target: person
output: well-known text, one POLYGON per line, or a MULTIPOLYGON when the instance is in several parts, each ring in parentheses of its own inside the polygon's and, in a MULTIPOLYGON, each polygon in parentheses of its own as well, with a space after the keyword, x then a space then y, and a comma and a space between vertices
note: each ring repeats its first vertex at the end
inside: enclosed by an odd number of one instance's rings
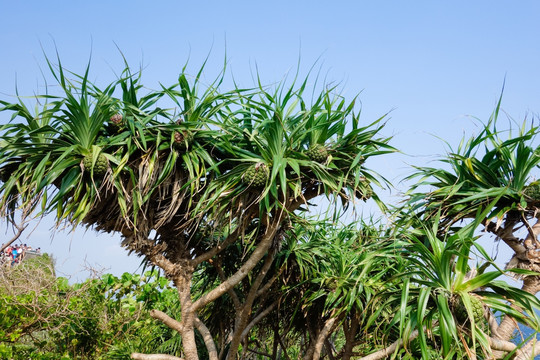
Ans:
POLYGON ((18 255, 18 251, 17 247, 13 247, 12 252, 12 259, 11 266, 12 266, 18 262, 18 258, 17 260, 18 255))
POLYGON ((19 263, 23 260, 26 253, 26 244, 25 244, 21 246, 19 244, 18 249, 18 263, 19 263))

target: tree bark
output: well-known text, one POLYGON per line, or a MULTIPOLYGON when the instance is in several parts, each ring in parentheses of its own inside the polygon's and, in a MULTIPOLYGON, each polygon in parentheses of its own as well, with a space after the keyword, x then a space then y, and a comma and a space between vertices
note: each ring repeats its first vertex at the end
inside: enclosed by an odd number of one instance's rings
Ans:
MULTIPOLYGON (((399 348, 403 345, 404 341, 403 339, 398 339, 388 347, 368 355, 360 358, 359 360, 377 360, 382 359, 391 355, 399 348)), ((419 330, 414 330, 408 337, 407 341, 413 340, 418 337, 420 333, 419 330)), ((438 321, 432 322, 432 328, 438 325, 438 321)), ((422 331, 425 331, 426 327, 422 327, 422 331)))
POLYGON ((210 332, 204 323, 197 317, 195 317, 194 322, 195 326, 197 329, 201 334, 206 345, 209 356, 209 360, 218 360, 218 354, 217 349, 215 345, 215 343, 210 332))
POLYGON ((261 270, 252 285, 244 303, 237 313, 235 321, 235 328, 230 346, 229 353, 227 357, 228 360, 233 360, 233 359, 242 339, 246 336, 248 331, 244 331, 247 329, 249 317, 250 317, 254 301, 256 299, 259 288, 271 265, 273 263, 275 251, 271 250, 268 254, 261 270))
POLYGON ((322 330, 319 334, 316 341, 312 359, 315 360, 319 360, 320 358, 323 346, 333 327, 335 322, 336 322, 337 318, 331 317, 325 324, 325 325, 322 330))
POLYGON ((150 316, 161 321, 162 322, 170 328, 180 332, 182 331, 182 323, 170 317, 166 314, 158 310, 154 309, 150 311, 150 316))
POLYGON ((264 256, 272 244, 274 238, 280 226, 284 214, 281 212, 277 218, 273 220, 272 224, 270 224, 266 232, 263 236, 260 242, 246 262, 242 265, 238 271, 218 286, 194 302, 192 306, 195 312, 204 306, 218 298, 235 286, 248 275, 251 270, 255 267, 264 256))
POLYGON ((246 337, 251 329, 267 315, 274 309, 277 304, 277 300, 268 307, 257 315, 244 329, 242 333, 240 338, 242 338, 246 337))
POLYGON ((17 231, 17 233, 9 240, 4 244, 1 246, 0 250, 0 254, 9 246, 18 239, 19 239, 23 232, 27 227, 27 225, 20 226, 15 224, 14 226, 16 227, 17 231))
POLYGON ((132 353, 131 355, 131 359, 138 360, 182 360, 184 359, 175 356, 163 354, 150 354, 132 353))
POLYGON ((359 322, 357 317, 355 313, 354 313, 350 320, 344 322, 343 327, 344 332, 345 336, 345 344, 343 348, 343 355, 342 360, 349 360, 353 354, 353 350, 355 341, 355 336, 357 332, 359 326, 359 322))
POLYGON ((516 360, 525 360, 534 359, 539 353, 540 355, 540 342, 537 341, 535 337, 528 342, 526 346, 521 349, 521 354, 516 355, 516 360))
POLYGON ((194 325, 196 314, 196 309, 193 309, 191 297, 191 280, 193 269, 188 268, 186 269, 182 269, 178 277, 174 281, 175 284, 178 290, 181 306, 181 321, 182 325, 181 329, 182 343, 184 352, 185 360, 199 360, 195 337, 194 325))
POLYGON ((316 360, 320 359, 321 354, 323 345, 325 341, 329 335, 335 328, 336 321, 339 321, 338 317, 334 317, 335 313, 333 311, 329 319, 326 320, 322 329, 315 334, 310 334, 313 338, 310 345, 307 350, 305 355, 303 356, 303 360, 316 360))
POLYGON ((273 333, 273 337, 272 352, 272 356, 271 360, 278 360, 278 355, 279 343, 278 339, 279 333, 279 326, 275 325, 274 324, 273 333))

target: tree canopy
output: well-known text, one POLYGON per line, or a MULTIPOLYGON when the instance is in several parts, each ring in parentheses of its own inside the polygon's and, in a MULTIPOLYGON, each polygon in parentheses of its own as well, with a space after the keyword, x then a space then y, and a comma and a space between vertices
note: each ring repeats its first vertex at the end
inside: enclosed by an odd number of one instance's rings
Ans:
MULTIPOLYGON (((150 347, 140 342, 122 345, 133 359, 232 359, 249 357, 327 359, 437 358, 524 358, 540 352, 534 341, 511 342, 519 323, 536 333, 540 328, 537 272, 540 190, 534 175, 540 161, 540 149, 534 141, 539 127, 525 123, 505 139, 498 128, 499 104, 481 132, 441 159, 446 166, 416 168, 410 179, 419 178, 399 205, 384 203, 375 190, 390 183, 367 167, 372 160, 396 150, 383 134, 384 117, 363 124, 353 101, 346 101, 333 86, 309 87, 310 76, 269 86, 258 83, 252 88, 223 89, 225 70, 210 85, 201 82, 204 66, 192 77, 183 69, 176 82, 151 91, 143 87, 140 74, 127 67, 112 83, 101 87, 89 81, 90 65, 82 76, 68 71, 58 62, 46 61, 61 90, 58 94, 36 95, 33 112, 22 99, 14 104, 0 99, 1 110, 13 113, 10 122, 0 127, 0 214, 17 226, 16 213, 28 218, 54 215, 58 225, 85 226, 97 231, 122 234, 122 245, 150 266, 159 268, 175 288, 177 306, 152 308, 152 301, 144 296, 135 298, 152 317, 176 334, 174 347, 150 347), (390 220, 357 219, 346 225, 335 216, 313 218, 312 202, 321 195, 339 202, 341 208, 358 207, 371 198, 390 220), (481 229, 508 245, 516 254, 504 269, 477 242, 481 229), (521 290, 502 281, 509 272, 524 283, 521 290)), ((128 294, 101 287, 119 299, 128 294)), ((91 353, 106 358, 114 353, 104 351, 91 353)))

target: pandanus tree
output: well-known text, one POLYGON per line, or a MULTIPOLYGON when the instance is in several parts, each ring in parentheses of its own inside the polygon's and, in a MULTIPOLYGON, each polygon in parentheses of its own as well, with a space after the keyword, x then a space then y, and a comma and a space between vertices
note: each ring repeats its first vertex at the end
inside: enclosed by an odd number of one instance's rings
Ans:
POLYGON ((404 269, 404 260, 399 249, 404 244, 392 235, 391 231, 380 223, 371 223, 367 221, 359 221, 345 226, 332 224, 327 222, 315 223, 296 232, 295 241, 291 241, 283 254, 288 264, 287 278, 289 280, 282 298, 283 304, 297 304, 294 311, 288 311, 284 305, 284 311, 271 319, 281 318, 293 334, 302 334, 307 340, 304 345, 303 359, 317 359, 323 355, 329 358, 346 360, 355 357, 366 355, 381 343, 394 338, 396 334, 385 330, 393 320, 392 308, 385 305, 386 300, 383 294, 401 288, 401 282, 396 275, 400 274, 404 269))
MULTIPOLYGON (((418 264, 412 281, 423 286, 416 295, 416 314, 409 324, 409 329, 416 329, 416 336, 422 335, 422 355, 427 354, 428 342, 425 338, 425 319, 429 319, 429 327, 439 327, 444 356, 449 356, 451 341, 464 345, 469 353, 475 354, 471 343, 480 344, 484 354, 500 357, 514 355, 519 359, 527 359, 540 353, 535 336, 516 347, 511 341, 520 323, 536 332, 540 330, 536 314, 539 304, 535 296, 540 290, 539 244, 540 224, 539 219, 540 201, 537 169, 540 163, 540 148, 537 142, 538 127, 533 123, 523 123, 515 132, 498 130, 500 101, 494 112, 479 134, 463 142, 442 161, 447 165, 436 168, 420 166, 414 176, 423 179, 412 188, 410 201, 415 213, 424 225, 408 225, 420 230, 421 236, 415 236, 412 242, 414 250, 408 255, 418 264), (498 266, 476 242, 481 230, 507 245, 514 254, 504 269, 498 266), (521 290, 513 288, 498 279, 504 274, 509 274, 522 282, 521 290), (465 325, 456 314, 465 309, 472 319, 475 308, 479 309, 476 319, 465 325), (462 335, 468 332, 472 340, 466 342, 462 335), (475 266, 469 262, 473 257, 480 261, 475 266), (492 264, 497 270, 485 271, 492 264), (437 316, 433 316, 434 307, 438 309, 437 316), (463 325, 470 330, 464 332, 463 325)), ((404 301, 401 309, 406 309, 404 301)))
MULTIPOLYGON (((31 112, 22 101, 11 103, 2 100, 2 111, 12 111, 12 119, 0 129, 1 216, 14 221, 18 211, 28 217, 54 214, 59 225, 84 226, 103 232, 121 234, 123 246, 152 266, 160 267, 177 289, 181 307, 180 318, 174 318, 156 309, 150 315, 181 333, 183 357, 188 360, 199 358, 195 330, 200 333, 211 360, 220 355, 233 359, 252 317, 252 306, 276 278, 267 276, 288 230, 301 220, 301 213, 310 207, 310 201, 319 196, 339 197, 344 203, 371 198, 379 201, 371 186, 378 183, 378 175, 363 166, 370 158, 392 151, 387 138, 380 137, 381 119, 362 126, 353 105, 335 93, 335 88, 324 88, 308 101, 304 95, 308 79, 266 87, 259 84, 252 89, 233 87, 231 91, 221 92, 224 72, 211 84, 203 86, 201 80, 203 67, 195 77, 189 77, 183 69, 175 84, 153 91, 143 90, 139 75, 126 68, 120 77, 103 88, 89 82, 89 67, 83 75, 66 72, 59 59, 57 64, 47 61, 62 93, 36 95, 37 111, 31 112), (234 306, 234 326, 226 349, 221 347, 201 316, 209 305, 226 294, 234 299, 234 291, 249 275, 249 287, 234 306), (221 277, 202 292, 192 293, 194 274, 209 265, 215 266, 232 250, 240 252, 230 273, 218 270, 221 277)), ((172 359, 181 354, 149 355, 132 353, 134 359, 172 359)))
MULTIPOLYGON (((384 297, 380 296, 382 289, 399 289, 401 282, 396 276, 403 268, 403 260, 398 249, 402 243, 396 240, 379 224, 375 225, 359 221, 346 225, 312 219, 296 225, 287 231, 285 239, 268 274, 270 280, 258 292, 262 294, 255 299, 252 306, 253 318, 241 336, 242 351, 240 357, 245 358, 252 354, 273 358, 290 358, 317 359, 321 358, 346 359, 367 353, 385 339, 395 339, 395 334, 385 333, 383 324, 389 324, 393 319, 391 308, 384 306, 384 297)), ((244 303, 255 279, 247 278, 233 291, 207 307, 200 317, 218 336, 218 342, 225 343, 231 338, 237 321, 232 310, 244 303)), ((242 255, 238 247, 233 251, 223 253, 218 264, 213 264, 196 277, 207 281, 219 281, 221 272, 228 274, 234 271, 235 259, 242 255)))

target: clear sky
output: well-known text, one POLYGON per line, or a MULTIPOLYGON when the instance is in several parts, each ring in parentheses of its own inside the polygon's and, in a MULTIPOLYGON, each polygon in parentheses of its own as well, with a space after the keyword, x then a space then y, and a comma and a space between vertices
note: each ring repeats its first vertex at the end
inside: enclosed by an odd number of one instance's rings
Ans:
MULTIPOLYGON (((212 78, 221 68, 226 51, 230 71, 241 85, 250 86, 255 68, 267 84, 281 80, 288 71, 294 71, 299 60, 303 75, 318 60, 328 81, 339 83, 345 96, 350 99, 360 92, 363 121, 371 121, 390 111, 385 133, 394 136, 392 144, 408 155, 391 156, 369 165, 396 183, 411 171, 408 164, 425 164, 446 150, 438 136, 456 145, 464 133, 471 134, 478 128, 468 115, 488 119, 501 92, 504 81, 503 110, 514 119, 538 118, 540 107, 540 2, 536 1, 282 1, 69 1, 0 1, 0 98, 9 100, 17 85, 20 94, 31 95, 45 90, 41 71, 47 71, 43 53, 54 58, 55 45, 65 66, 78 73, 83 73, 91 53, 91 79, 105 84, 114 79, 114 73, 122 70, 121 50, 133 67, 144 66, 143 83, 149 87, 173 83, 187 59, 194 73, 209 53, 208 77, 212 78)), ((85 259, 92 266, 99 264, 117 274, 137 269, 139 259, 127 256, 119 246, 119 238, 92 232, 59 233, 51 242, 49 219, 44 219, 25 242, 55 254, 60 272, 73 275, 82 270, 85 259)), ((9 114, 0 114, 0 121, 6 122, 9 114)), ((3 237, 9 239, 12 233, 8 232, 3 237)))

